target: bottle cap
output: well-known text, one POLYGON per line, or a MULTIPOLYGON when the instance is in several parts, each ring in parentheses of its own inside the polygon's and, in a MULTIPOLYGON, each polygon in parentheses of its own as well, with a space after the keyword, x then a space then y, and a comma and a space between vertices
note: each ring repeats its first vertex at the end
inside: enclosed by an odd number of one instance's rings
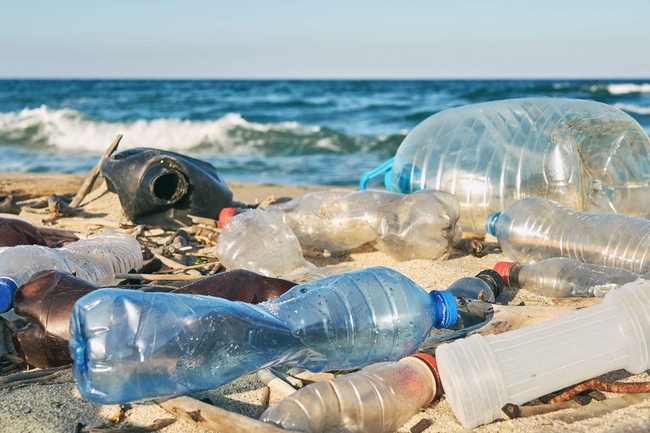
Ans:
POLYGON ((226 207, 221 210, 219 214, 218 221, 219 227, 222 228, 233 218, 236 212, 236 208, 232 207, 226 207))
POLYGON ((486 229, 487 233, 491 235, 496 237, 496 227, 499 217, 501 214, 501 212, 495 212, 488 216, 486 223, 486 229))
POLYGON ((435 400, 443 394, 443 390, 439 372, 436 359, 432 356, 426 353, 419 352, 410 356, 416 358, 417 358, 425 363, 429 368, 433 374, 436 386, 436 390, 433 399, 435 400))
POLYGON ((501 277, 505 286, 508 287, 509 285, 508 281, 508 277, 510 269, 514 263, 512 262, 498 262, 493 266, 493 270, 497 272, 501 277))
POLYGON ((14 294, 18 288, 16 283, 12 279, 5 277, 0 277, 0 314, 8 311, 12 308, 13 304, 13 298, 14 294))
POLYGON ((440 291, 434 290, 429 293, 429 295, 434 305, 436 312, 434 319, 434 327, 439 328, 448 328, 452 326, 457 322, 458 316, 458 307, 454 296, 446 291, 440 291))
POLYGON ((501 274, 494 270, 490 269, 486 269, 478 273, 476 277, 486 282, 492 289, 492 290, 496 299, 503 290, 505 283, 505 281, 501 274))

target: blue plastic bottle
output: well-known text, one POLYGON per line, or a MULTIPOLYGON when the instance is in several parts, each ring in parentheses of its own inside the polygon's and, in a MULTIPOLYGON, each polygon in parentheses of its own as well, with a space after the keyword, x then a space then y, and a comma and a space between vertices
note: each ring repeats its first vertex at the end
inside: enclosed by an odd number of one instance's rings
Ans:
POLYGON ((400 273, 386 268, 378 267, 334 276, 294 287, 274 301, 253 305, 210 297, 113 289, 98 290, 83 297, 75 304, 71 320, 70 352, 74 361, 73 373, 82 397, 99 403, 114 404, 166 396, 175 396, 215 388, 258 369, 280 364, 298 366, 314 371, 363 367, 378 362, 398 360, 415 352, 433 327, 453 327, 458 315, 455 298, 449 293, 435 291, 428 293, 400 273))

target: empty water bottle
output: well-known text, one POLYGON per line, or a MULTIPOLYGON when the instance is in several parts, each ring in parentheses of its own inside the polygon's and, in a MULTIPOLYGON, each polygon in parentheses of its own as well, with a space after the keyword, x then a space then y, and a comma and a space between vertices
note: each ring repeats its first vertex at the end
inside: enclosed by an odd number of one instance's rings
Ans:
POLYGON ((311 384, 287 397, 267 409, 262 415, 260 419, 288 430, 309 433, 340 432, 362 432, 385 433, 394 432, 414 415, 442 394, 435 359, 429 355, 419 353, 396 362, 384 362, 365 367, 361 371, 330 380, 311 384))
POLYGON ((624 369, 636 375, 650 368, 650 281, 639 279, 607 293, 600 304, 581 309, 562 317, 498 335, 473 335, 467 338, 439 346, 435 352, 442 384, 448 401, 455 415, 465 428, 472 428, 501 417, 501 409, 506 403, 521 404, 552 392, 614 370, 624 369))
POLYGON ((500 273, 506 286, 530 291, 545 296, 558 298, 565 297, 602 297, 609 291, 640 278, 650 279, 650 275, 640 276, 627 270, 585 263, 569 258, 557 257, 526 265, 510 262, 498 262, 493 269, 500 273))
MULTIPOLYGON (((409 195, 373 190, 351 192, 345 191, 327 190, 307 194, 285 203, 262 208, 266 212, 285 222, 295 234, 300 245, 304 250, 327 251, 336 253, 348 251, 366 243, 374 242, 377 248, 398 260, 446 258, 451 253, 452 247, 460 238, 461 228, 456 224, 459 214, 458 200, 451 194, 442 191, 426 190, 409 195)), ((221 224, 227 220, 226 216, 234 213, 231 207, 220 215, 221 224)))
POLYGON ((463 298, 493 303, 502 291, 504 286, 504 281, 501 274, 493 270, 488 269, 480 272, 474 277, 465 277, 456 281, 445 290, 457 298, 463 298))
POLYGON ((42 270, 58 270, 71 273, 83 280, 96 285, 108 285, 115 282, 115 273, 124 273, 142 266, 142 255, 140 246, 137 240, 129 235, 115 231, 106 231, 86 239, 77 241, 64 247, 57 249, 36 245, 10 247, 0 253, 0 312, 5 312, 12 308, 12 301, 14 293, 18 287, 24 284, 35 273, 42 270))
POLYGON ((446 327, 453 325, 457 317, 455 300, 449 293, 434 291, 429 294, 406 277, 390 269, 376 267, 331 277, 294 287, 274 301, 254 305, 203 296, 162 293, 151 293, 114 289, 102 289, 84 296, 74 306, 70 326, 70 353, 74 360, 73 374, 83 398, 106 404, 121 403, 157 397, 179 395, 217 387, 258 369, 280 364, 299 366, 313 371, 358 368, 377 362, 398 360, 415 352, 433 326, 446 327))
MULTIPOLYGON (((38 368, 45 368, 70 364, 72 360, 69 355, 68 344, 70 319, 74 303, 87 294, 100 288, 64 272, 48 270, 36 273, 25 284, 18 288, 13 299, 15 312, 27 320, 26 326, 14 332, 12 339, 17 353, 31 365, 38 368)), ((217 297, 251 303, 273 300, 297 284, 289 281, 266 277, 243 270, 234 270, 206 277, 172 291, 172 293, 195 294, 217 297)))
POLYGON ((487 224, 487 230, 491 235, 496 236, 504 253, 510 260, 526 264, 532 263, 555 257, 568 257, 587 263, 623 269, 639 274, 650 272, 650 220, 617 214, 587 214, 571 210, 554 201, 537 198, 526 198, 516 201, 503 212, 490 215, 487 224))
POLYGON ((572 209, 592 213, 614 212, 644 218, 650 213, 650 140, 646 133, 632 117, 616 108, 594 101, 548 98, 523 98, 482 103, 444 110, 423 121, 407 135, 394 156, 390 177, 390 187, 393 192, 409 193, 425 188, 441 190, 455 194, 460 202, 460 224, 465 231, 485 233, 484 223, 489 214, 504 209, 516 200, 525 197, 540 197, 554 200, 572 209))

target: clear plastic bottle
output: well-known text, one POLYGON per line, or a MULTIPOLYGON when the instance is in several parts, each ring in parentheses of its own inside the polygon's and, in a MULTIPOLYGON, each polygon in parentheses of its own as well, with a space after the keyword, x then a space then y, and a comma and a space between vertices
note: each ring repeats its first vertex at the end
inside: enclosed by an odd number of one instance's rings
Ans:
POLYGON ((650 368, 650 281, 637 280, 607 293, 600 304, 581 309, 562 317, 498 335, 476 335, 448 344, 440 345, 435 352, 442 384, 448 401, 455 415, 465 428, 472 428, 501 417, 501 409, 506 403, 521 404, 549 393, 617 369, 624 369, 633 374, 638 374, 650 368))
POLYGON ((558 203, 549 200, 537 198, 524 198, 515 202, 502 212, 490 215, 487 222, 487 230, 491 235, 496 236, 504 253, 510 260, 526 264, 532 263, 555 257, 568 257, 587 263, 623 269, 639 274, 643 274, 650 271, 650 220, 617 214, 587 214, 571 210, 558 203))
POLYGON ((74 361, 73 374, 83 397, 102 404, 122 403, 150 398, 179 395, 215 388, 253 371, 279 364, 298 366, 314 371, 359 368, 378 362, 398 360, 415 352, 433 327, 452 327, 457 317, 455 299, 449 293, 434 291, 429 294, 407 278, 393 270, 377 267, 339 275, 295 287, 273 301, 254 305, 203 296, 163 293, 148 293, 129 290, 105 289, 95 291, 78 300, 73 309, 70 327, 70 353, 74 361))
POLYGON ((609 291, 640 278, 650 279, 650 275, 640 276, 627 270, 585 263, 569 258, 557 257, 526 265, 510 262, 498 262, 493 269, 500 274, 506 286, 525 289, 544 296, 559 298, 564 297, 602 297, 609 291))
POLYGON ((107 231, 58 249, 38 245, 18 246, 10 247, 0 253, 0 312, 5 312, 12 308, 13 295, 19 286, 27 282, 32 275, 39 271, 46 270, 57 270, 71 273, 83 280, 99 286, 113 284, 115 273, 123 273, 142 266, 142 254, 138 241, 129 235, 114 231, 107 231))
POLYGON ((650 211, 650 138, 632 117, 618 109, 605 104, 592 101, 552 98, 524 98, 480 103, 444 110, 423 121, 410 132, 401 144, 394 158, 390 183, 392 192, 410 193, 425 188, 446 191, 456 195, 460 203, 460 224, 465 231, 485 233, 484 222, 489 214, 504 209, 516 200, 525 197, 540 197, 554 200, 572 209, 592 213, 613 212, 646 218, 650 211))
MULTIPOLYGON (((373 190, 351 192, 347 191, 326 190, 307 194, 285 203, 270 206, 262 209, 285 222, 293 232, 303 250, 336 253, 348 251, 369 242, 375 242, 376 248, 399 260, 422 259, 442 259, 448 257, 454 244, 460 239, 461 227, 456 224, 459 216, 458 200, 451 194, 441 191, 427 190, 409 195, 373 190)), ((235 213, 230 209, 223 211, 223 215, 235 213)), ((220 221, 224 222, 228 219, 220 217, 220 221)))
POLYGON ((303 388, 270 407, 263 413, 260 419, 288 430, 309 433, 342 432, 362 432, 385 433, 394 432, 412 417, 442 394, 434 358, 429 355, 419 353, 396 362, 376 363, 357 372, 326 381, 316 382, 303 388))

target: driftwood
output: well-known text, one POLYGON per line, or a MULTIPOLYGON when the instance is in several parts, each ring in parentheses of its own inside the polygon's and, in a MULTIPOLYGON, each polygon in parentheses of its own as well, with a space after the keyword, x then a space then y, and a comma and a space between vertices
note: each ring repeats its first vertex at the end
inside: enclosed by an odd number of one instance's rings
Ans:
POLYGON ((221 432, 232 432, 241 431, 265 433, 286 433, 287 430, 276 427, 270 424, 264 423, 249 417, 231 412, 186 396, 183 396, 163 401, 156 401, 162 408, 175 415, 182 418, 193 422, 203 427, 221 432))
POLYGON ((12 195, 8 195, 0 204, 0 212, 18 215, 21 211, 21 207, 13 203, 14 196, 12 195))
POLYGON ((100 166, 103 160, 113 154, 122 138, 122 134, 118 134, 113 142, 105 152, 96 166, 92 168, 90 172, 85 179, 69 206, 72 208, 77 208, 84 198, 91 190, 100 172, 100 166))

